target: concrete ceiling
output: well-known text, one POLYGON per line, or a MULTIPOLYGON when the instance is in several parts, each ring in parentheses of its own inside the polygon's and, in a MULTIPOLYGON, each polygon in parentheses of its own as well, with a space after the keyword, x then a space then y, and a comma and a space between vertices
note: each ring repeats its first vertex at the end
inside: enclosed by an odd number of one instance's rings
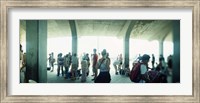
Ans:
POLYGON ((158 20, 152 21, 146 20, 148 21, 137 21, 132 30, 131 34, 131 38, 138 38, 150 40, 159 40, 164 39, 164 36, 165 38, 168 33, 172 31, 172 21, 166 20, 158 20))
MULTIPOLYGON (((128 27, 131 21, 129 20, 75 20, 77 32, 78 37, 83 36, 115 36, 119 38, 123 38, 125 35, 128 27)), ((135 20, 134 23, 134 25, 131 32, 130 38, 140 39, 153 40, 161 40, 167 36, 168 34, 171 35, 172 29, 172 21, 170 20, 135 20)), ((48 20, 48 38, 62 37, 65 36, 71 36, 71 31, 70 27, 69 22, 68 20, 48 20)), ((24 41, 25 39, 26 22, 24 21, 20 21, 20 41, 24 41)))

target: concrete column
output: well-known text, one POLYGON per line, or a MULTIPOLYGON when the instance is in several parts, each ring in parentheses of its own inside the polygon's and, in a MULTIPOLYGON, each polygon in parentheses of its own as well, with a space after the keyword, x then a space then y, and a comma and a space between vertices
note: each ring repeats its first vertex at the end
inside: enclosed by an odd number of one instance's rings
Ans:
POLYGON ((77 51, 78 47, 78 42, 77 38, 78 40, 77 35, 77 31, 76 27, 75 20, 69 20, 70 28, 71 28, 72 38, 72 54, 75 53, 77 54, 78 49, 77 51))
POLYGON ((159 43, 159 55, 163 55, 163 40, 160 40, 159 43))
POLYGON ((173 54, 173 67, 172 65, 173 73, 172 72, 173 81, 174 83, 179 82, 180 82, 180 20, 175 20, 177 21, 173 21, 173 41, 174 45, 173 49, 174 47, 173 51, 174 49, 173 54))
POLYGON ((35 20, 27 20, 26 23, 26 59, 27 63, 26 68, 26 80, 32 79, 33 80, 40 83, 44 83, 47 82, 47 21, 45 20, 39 20, 41 21, 35 20))
POLYGON ((129 40, 130 42, 129 38, 124 38, 124 62, 125 66, 127 65, 131 66, 129 64, 129 40))
POLYGON ((129 65, 130 68, 129 61, 129 43, 130 39, 129 41, 131 33, 131 32, 133 28, 133 26, 134 26, 136 21, 131 21, 129 25, 125 34, 124 41, 124 62, 125 66, 128 65, 129 65))

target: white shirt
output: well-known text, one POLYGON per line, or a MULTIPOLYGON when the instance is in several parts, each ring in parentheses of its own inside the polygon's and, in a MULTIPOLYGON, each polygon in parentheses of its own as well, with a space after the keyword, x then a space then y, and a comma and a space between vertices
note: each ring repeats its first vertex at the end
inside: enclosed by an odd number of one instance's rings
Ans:
POLYGON ((86 70, 88 67, 87 60, 82 60, 81 62, 81 66, 82 70, 86 70))
POLYGON ((147 69, 146 65, 142 64, 141 64, 140 68, 141 74, 145 74, 146 71, 147 73, 147 69))
MULTIPOLYGON (((140 68, 140 72, 141 74, 145 74, 147 72, 147 68, 146 65, 142 64, 141 64, 140 68)), ((140 80, 140 83, 145 83, 145 81, 144 80, 140 80)))
POLYGON ((117 61, 116 59, 113 64, 114 65, 118 65, 119 63, 118 59, 117 61))

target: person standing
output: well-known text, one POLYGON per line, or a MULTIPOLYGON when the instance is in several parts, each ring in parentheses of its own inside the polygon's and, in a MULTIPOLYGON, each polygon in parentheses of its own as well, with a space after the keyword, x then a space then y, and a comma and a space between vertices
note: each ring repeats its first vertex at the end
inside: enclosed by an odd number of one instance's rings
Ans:
POLYGON ((72 80, 76 80, 76 76, 79 76, 77 75, 77 71, 79 64, 78 58, 75 52, 72 57, 72 62, 71 71, 72 77, 71 78, 72 80))
POLYGON ((110 71, 110 66, 111 60, 109 56, 109 53, 107 53, 108 64, 109 66, 108 65, 109 69, 109 73, 110 71))
POLYGON ((87 74, 88 64, 86 58, 86 56, 84 56, 81 62, 81 67, 82 73, 81 78, 81 82, 86 82, 86 78, 87 74))
POLYGON ((152 62, 151 60, 152 65, 152 69, 156 68, 154 67, 155 61, 155 57, 153 53, 152 56, 152 62))
POLYGON ((86 62, 87 60, 87 66, 88 64, 86 71, 87 77, 89 74, 90 61, 89 54, 87 52, 85 56, 84 55, 86 62))
POLYGON ((118 75, 118 67, 117 67, 119 64, 118 55, 117 58, 113 63, 113 65, 115 69, 115 74, 118 75))
POLYGON ((59 54, 58 55, 57 62, 58 66, 57 71, 57 76, 61 75, 60 74, 60 68, 61 70, 62 76, 64 76, 63 66, 64 64, 64 58, 62 57, 62 53, 61 53, 59 54))
POLYGON ((55 60, 53 51, 50 55, 49 61, 50 65, 50 68, 52 68, 51 72, 55 71, 54 70, 54 64, 55 60))
POLYGON ((70 65, 70 58, 68 54, 64 57, 64 61, 65 73, 64 78, 67 79, 69 78, 69 73, 68 73, 70 65))
POLYGON ((111 77, 109 71, 109 62, 110 62, 108 58, 107 57, 107 53, 105 48, 101 53, 102 54, 102 58, 100 59, 99 60, 97 64, 97 68, 100 69, 100 73, 99 74, 95 80, 94 82, 97 83, 110 83, 111 79, 111 77))
POLYGON ((120 54, 118 58, 119 62, 118 68, 119 72, 122 68, 122 66, 123 62, 122 64, 123 60, 122 54, 120 54))
POLYGON ((93 49, 93 54, 94 52, 92 60, 92 67, 94 78, 91 80, 95 80, 97 76, 98 70, 97 72, 96 64, 97 66, 98 55, 96 53, 96 49, 93 49))

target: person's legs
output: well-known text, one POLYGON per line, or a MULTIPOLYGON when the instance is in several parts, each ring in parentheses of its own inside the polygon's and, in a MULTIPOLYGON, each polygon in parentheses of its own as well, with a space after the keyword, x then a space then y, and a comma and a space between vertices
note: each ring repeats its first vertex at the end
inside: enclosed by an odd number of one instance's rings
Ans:
POLYGON ((74 74, 75 73, 73 69, 71 72, 71 80, 74 80, 75 79, 74 74))
POLYGON ((96 67, 92 66, 92 72, 93 72, 92 76, 96 75, 95 74, 95 68, 96 67))
POLYGON ((51 62, 49 60, 49 67, 51 67, 51 62))
POLYGON ((54 65, 55 64, 51 63, 52 70, 50 71, 53 72, 54 70, 54 65))
POLYGON ((113 65, 115 69, 115 74, 118 75, 117 67, 114 63, 113 65))
POLYGON ((154 66, 154 62, 152 60, 152 69, 156 68, 154 66))
POLYGON ((66 67, 65 68, 65 78, 67 79, 69 77, 68 73, 68 69, 70 68, 66 67))
POLYGON ((62 66, 61 64, 61 71, 63 77, 64 75, 63 64, 62 66))
POLYGON ((98 78, 97 77, 98 71, 96 67, 95 70, 95 74, 94 79, 98 78))
POLYGON ((58 65, 57 72, 57 76, 61 75, 60 74, 60 65, 58 65))
POLYGON ((97 77, 98 72, 96 68, 94 66, 93 70, 94 74, 94 78, 91 80, 95 80, 97 77))
POLYGON ((81 82, 85 82, 86 80, 86 68, 82 68, 82 69, 81 82))
POLYGON ((122 68, 122 65, 120 63, 118 66, 118 70, 119 72, 122 68))
POLYGON ((72 74, 71 79, 74 80, 75 80, 75 65, 73 63, 71 67, 72 68, 71 71, 71 76, 72 74))
POLYGON ((122 70, 122 65, 121 62, 118 66, 118 70, 120 73, 120 75, 122 75, 123 69, 122 70))
POLYGON ((106 76, 107 74, 106 79, 106 83, 110 83, 111 81, 111 76, 109 72, 106 72, 106 76))
POLYGON ((23 70, 21 70, 20 73, 20 83, 24 83, 25 81, 25 74, 23 70))
POLYGON ((86 76, 90 75, 89 74, 89 66, 86 70, 86 76))
POLYGON ((75 76, 75 80, 76 78, 79 79, 78 68, 77 64, 76 66, 75 64, 75 74, 74 72, 75 76))

